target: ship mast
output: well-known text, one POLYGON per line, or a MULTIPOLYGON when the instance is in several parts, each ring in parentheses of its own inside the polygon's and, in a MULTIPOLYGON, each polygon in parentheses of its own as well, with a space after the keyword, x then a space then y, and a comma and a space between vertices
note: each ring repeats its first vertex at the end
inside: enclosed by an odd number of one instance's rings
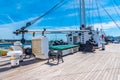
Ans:
POLYGON ((80 27, 82 27, 86 28, 86 21, 85 8, 85 1, 83 0, 79 0, 80 6, 80 27))

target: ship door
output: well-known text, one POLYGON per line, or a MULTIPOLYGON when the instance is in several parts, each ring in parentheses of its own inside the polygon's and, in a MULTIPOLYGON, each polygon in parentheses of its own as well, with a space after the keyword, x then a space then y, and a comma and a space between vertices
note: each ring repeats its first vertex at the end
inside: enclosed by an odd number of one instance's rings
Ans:
POLYGON ((73 36, 73 44, 77 44, 77 36, 73 36))

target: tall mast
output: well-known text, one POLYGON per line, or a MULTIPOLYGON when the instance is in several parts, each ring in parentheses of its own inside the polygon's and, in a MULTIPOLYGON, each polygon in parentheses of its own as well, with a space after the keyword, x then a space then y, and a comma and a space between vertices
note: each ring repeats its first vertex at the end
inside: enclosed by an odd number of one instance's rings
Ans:
POLYGON ((85 8, 85 1, 83 0, 79 0, 80 4, 80 26, 84 25, 84 29, 86 26, 86 21, 85 8))

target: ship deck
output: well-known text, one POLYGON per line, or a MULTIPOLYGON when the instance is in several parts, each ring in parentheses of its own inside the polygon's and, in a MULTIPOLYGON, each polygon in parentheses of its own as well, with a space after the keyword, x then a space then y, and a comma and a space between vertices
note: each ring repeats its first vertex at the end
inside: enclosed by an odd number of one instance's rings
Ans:
POLYGON ((16 68, 11 69, 10 66, 10 62, 8 57, 0 57, 0 80, 120 80, 120 44, 110 44, 106 46, 106 50, 104 51, 102 51, 98 49, 93 53, 86 53, 78 52, 74 54, 63 57, 64 61, 64 63, 61 63, 57 65, 53 63, 56 63, 54 62, 53 62, 50 64, 45 63, 48 61, 39 60, 35 60, 29 59, 21 63, 21 66, 16 68))

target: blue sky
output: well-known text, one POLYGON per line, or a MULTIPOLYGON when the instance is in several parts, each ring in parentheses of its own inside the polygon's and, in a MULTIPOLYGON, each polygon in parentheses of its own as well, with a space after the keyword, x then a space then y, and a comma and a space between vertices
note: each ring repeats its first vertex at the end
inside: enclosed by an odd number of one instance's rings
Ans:
MULTIPOLYGON (((29 21, 38 17, 44 13, 61 0, 0 0, 0 35, 0 39, 7 39, 20 38, 20 36, 17 36, 12 33, 14 31, 25 25, 25 23, 29 21)), ((43 28, 50 29, 62 29, 66 30, 71 29, 79 29, 80 22, 79 17, 79 0, 68 0, 65 5, 61 6, 61 7, 56 9, 51 13, 43 18, 33 25, 28 28, 30 30, 42 30, 43 28)), ((116 26, 113 21, 112 21, 101 7, 101 5, 106 9, 115 21, 120 25, 120 18, 117 14, 116 12, 117 11, 119 15, 120 13, 120 1, 118 0, 99 0, 97 1, 100 5, 98 5, 100 13, 102 20, 102 26, 106 34, 106 35, 119 36, 120 36, 120 31, 116 26), (118 4, 117 5, 112 2, 114 1, 118 4), (114 6, 112 5, 114 4, 114 6)), ((86 12, 87 26, 95 25, 94 26, 95 30, 97 28, 101 29, 101 24, 98 15, 97 11, 96 0, 93 0, 93 4, 95 4, 92 6, 91 0, 85 0, 86 6, 86 12)), ((25 37, 29 39, 32 37, 29 35, 28 35, 25 37)))

